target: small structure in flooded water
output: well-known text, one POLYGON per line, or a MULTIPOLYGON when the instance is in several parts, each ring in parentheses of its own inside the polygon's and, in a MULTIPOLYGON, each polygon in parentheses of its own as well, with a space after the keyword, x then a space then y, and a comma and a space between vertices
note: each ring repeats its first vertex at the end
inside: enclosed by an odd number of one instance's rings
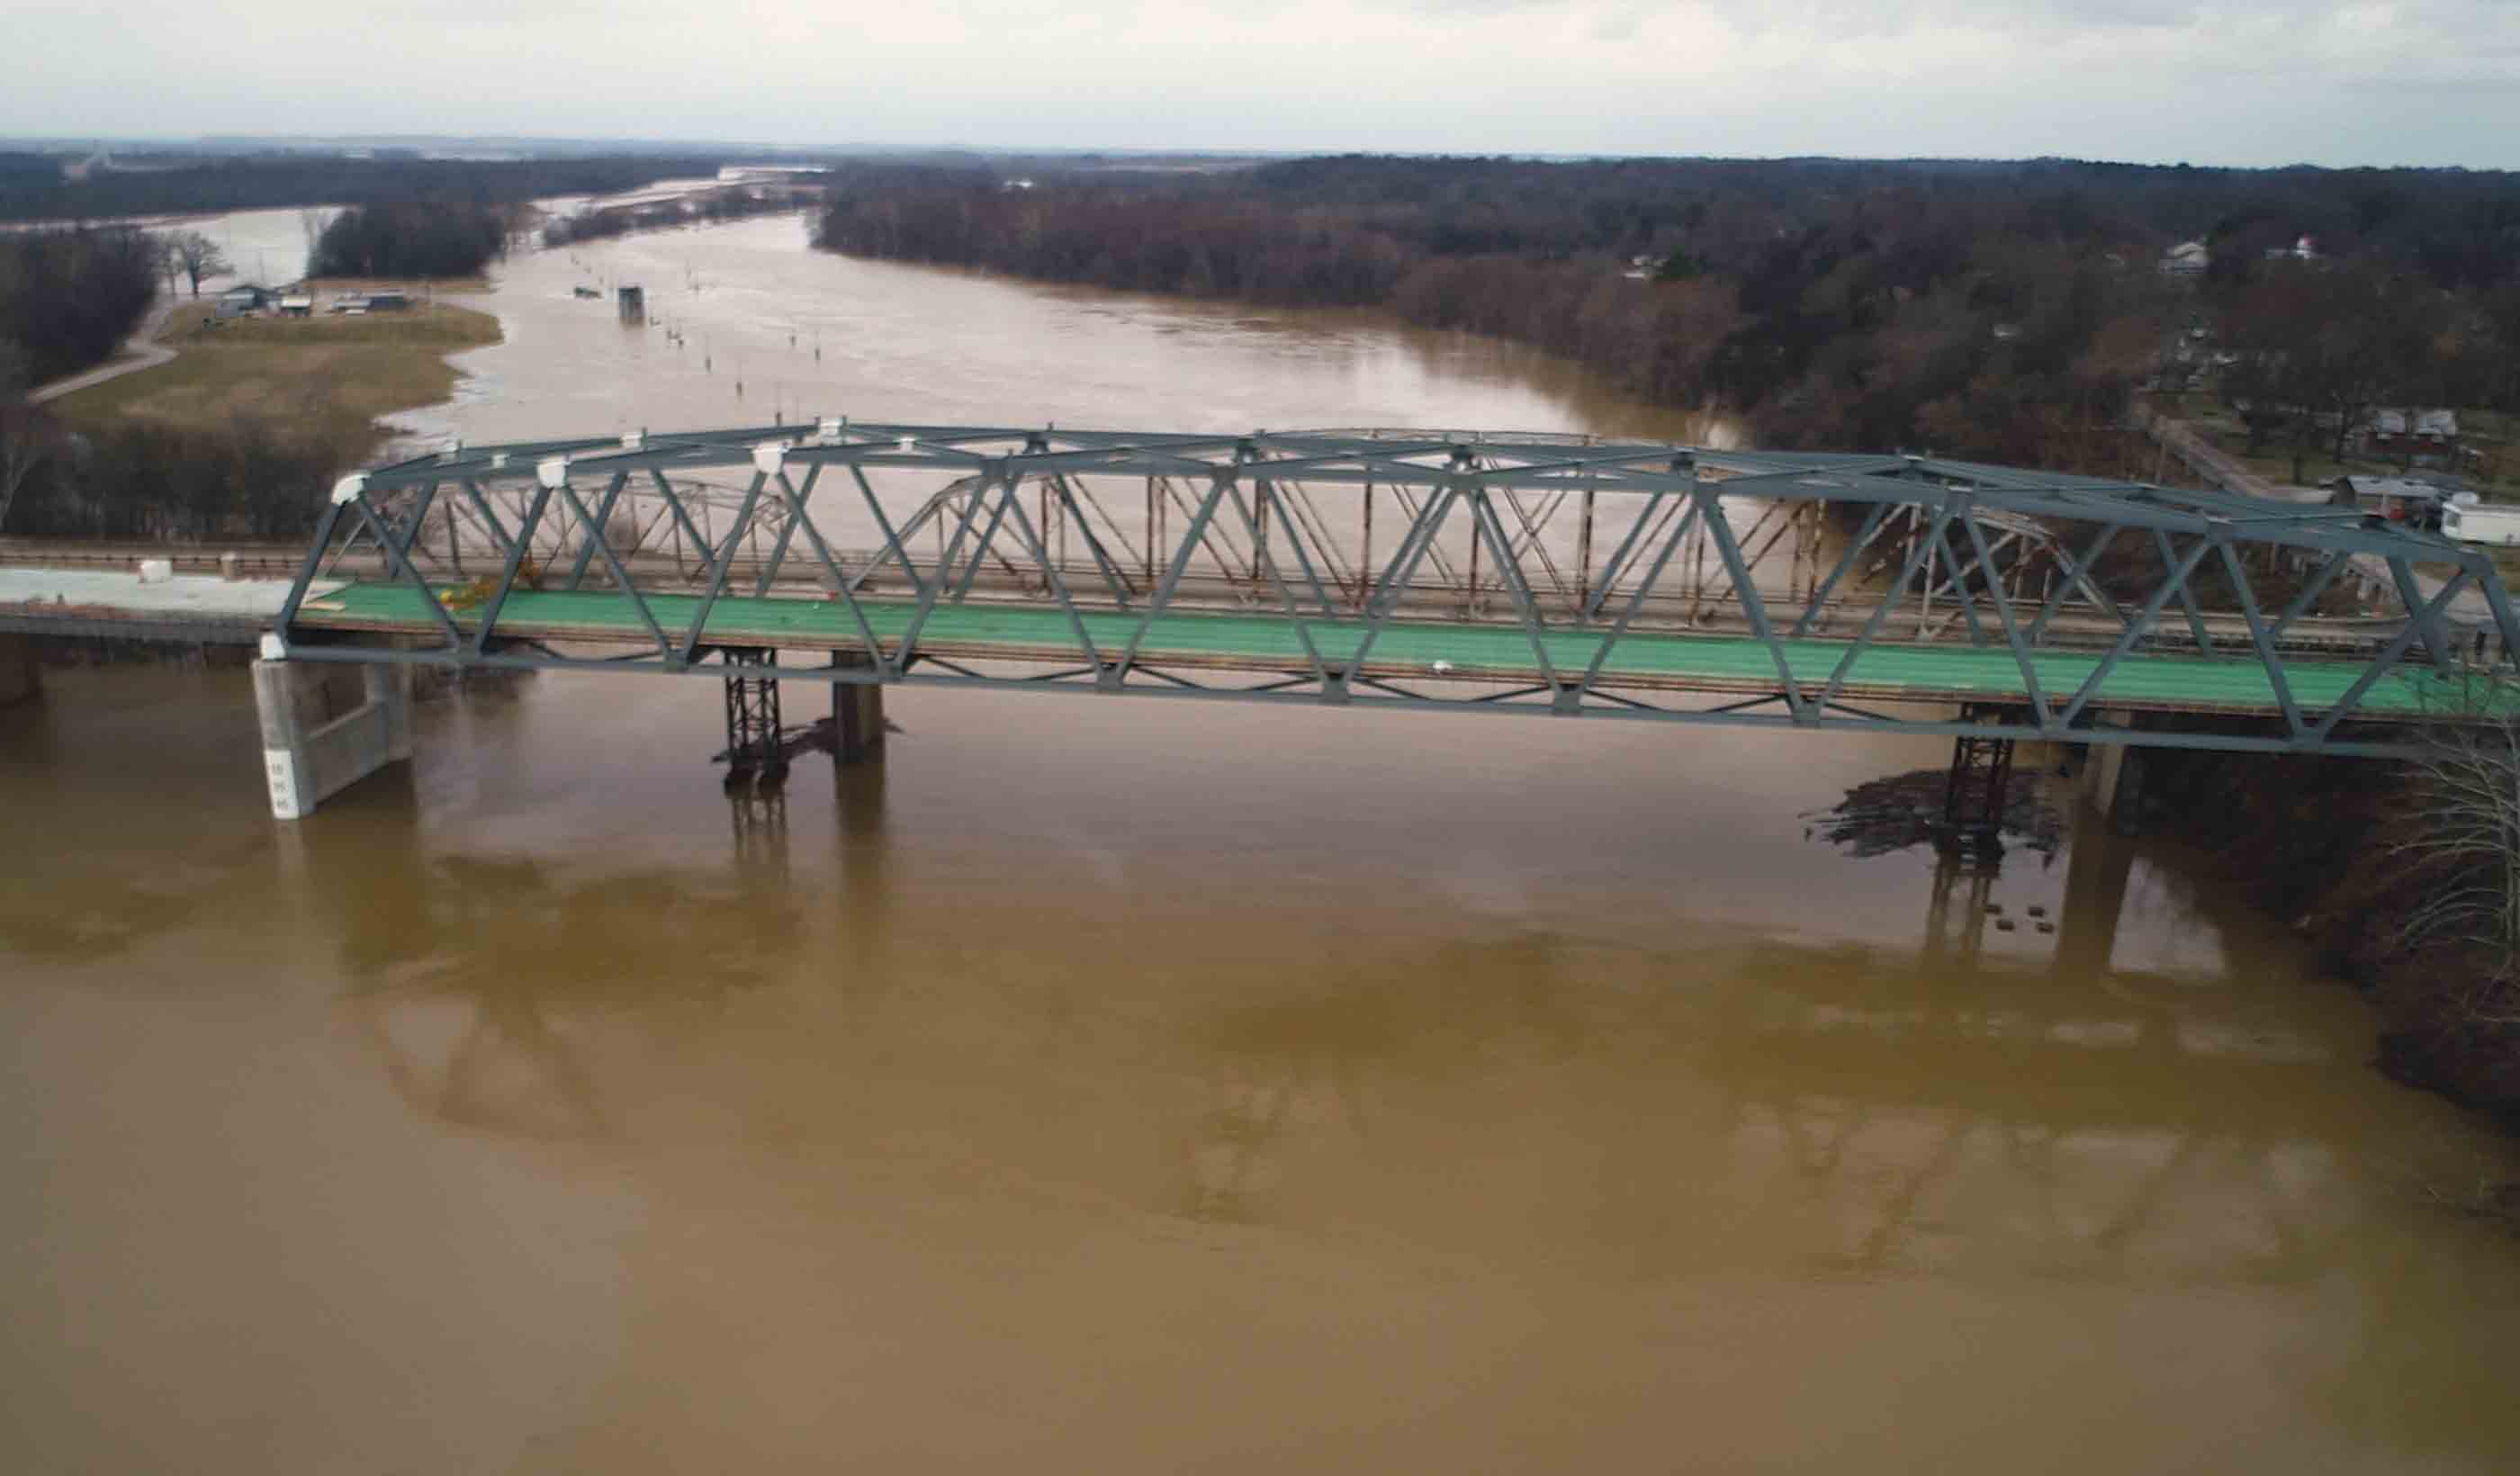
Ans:
POLYGON ((643 325, 646 320, 644 300, 644 289, 636 285, 624 285, 615 289, 620 321, 625 325, 643 325))

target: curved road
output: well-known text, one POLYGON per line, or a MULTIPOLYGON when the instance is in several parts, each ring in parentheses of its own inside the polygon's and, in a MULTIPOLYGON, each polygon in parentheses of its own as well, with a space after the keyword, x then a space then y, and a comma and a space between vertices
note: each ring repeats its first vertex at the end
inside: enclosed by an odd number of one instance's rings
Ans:
POLYGON ((137 371, 168 362, 177 355, 174 349, 157 341, 157 335, 166 320, 184 300, 169 293, 153 306, 124 345, 125 356, 85 372, 53 381, 29 391, 28 401, 40 404, 137 371))

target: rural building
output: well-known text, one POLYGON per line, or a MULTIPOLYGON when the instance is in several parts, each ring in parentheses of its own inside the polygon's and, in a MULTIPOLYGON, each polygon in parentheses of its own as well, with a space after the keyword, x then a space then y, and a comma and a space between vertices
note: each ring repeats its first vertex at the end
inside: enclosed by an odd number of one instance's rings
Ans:
POLYGON ((2451 466, 2457 456, 2460 427, 2455 409, 2441 408, 2422 410, 2380 410, 2373 413, 2354 433, 2360 454, 2370 458, 2397 460, 2409 465, 2451 466))
POLYGON ((2202 242, 2190 241, 2174 246, 2160 260, 2159 270, 2164 276, 2190 277, 2203 275, 2211 264, 2211 251, 2202 242))

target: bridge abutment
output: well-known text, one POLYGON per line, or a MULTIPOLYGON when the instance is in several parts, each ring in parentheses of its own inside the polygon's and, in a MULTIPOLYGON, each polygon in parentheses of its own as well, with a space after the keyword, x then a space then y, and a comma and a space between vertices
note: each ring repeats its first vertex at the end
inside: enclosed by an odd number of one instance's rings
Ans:
POLYGON ((40 696, 42 689, 41 670, 34 637, 21 634, 0 634, 0 709, 40 696))
POLYGON ((273 814, 283 820, 302 819, 326 799, 388 764, 409 760, 412 751, 409 669, 398 663, 339 664, 285 660, 269 646, 251 667, 273 814))

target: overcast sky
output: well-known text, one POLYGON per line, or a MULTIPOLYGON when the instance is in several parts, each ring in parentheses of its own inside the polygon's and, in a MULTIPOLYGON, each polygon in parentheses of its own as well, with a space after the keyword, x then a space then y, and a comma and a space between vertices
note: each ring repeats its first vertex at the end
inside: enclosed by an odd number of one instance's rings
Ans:
POLYGON ((0 90, 0 134, 189 136, 209 133, 428 133, 728 139, 781 144, 1645 154, 2023 157, 2046 154, 2151 161, 2520 165, 2520 0, 2194 5, 2169 0, 1711 0, 1697 4, 1601 0, 382 0, 348 7, 298 0, 0 0, 9 85, 0 90))

